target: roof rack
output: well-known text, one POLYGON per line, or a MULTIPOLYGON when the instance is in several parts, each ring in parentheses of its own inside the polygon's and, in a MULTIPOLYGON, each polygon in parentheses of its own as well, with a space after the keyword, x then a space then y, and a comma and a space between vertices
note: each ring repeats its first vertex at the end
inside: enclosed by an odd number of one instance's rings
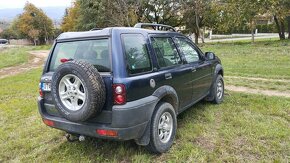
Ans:
POLYGON ((162 24, 148 23, 138 23, 133 27, 135 28, 139 28, 150 27, 154 29, 154 30, 167 31, 171 31, 176 32, 176 30, 171 26, 162 24))

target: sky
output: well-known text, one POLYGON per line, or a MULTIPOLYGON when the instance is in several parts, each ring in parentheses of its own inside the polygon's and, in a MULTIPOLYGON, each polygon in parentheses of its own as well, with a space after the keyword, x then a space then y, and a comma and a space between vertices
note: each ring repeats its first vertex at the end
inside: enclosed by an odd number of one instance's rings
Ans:
POLYGON ((71 4, 72 0, 0 0, 0 9, 13 8, 23 8, 26 2, 28 1, 38 7, 45 7, 60 6, 64 6, 69 7, 71 4))

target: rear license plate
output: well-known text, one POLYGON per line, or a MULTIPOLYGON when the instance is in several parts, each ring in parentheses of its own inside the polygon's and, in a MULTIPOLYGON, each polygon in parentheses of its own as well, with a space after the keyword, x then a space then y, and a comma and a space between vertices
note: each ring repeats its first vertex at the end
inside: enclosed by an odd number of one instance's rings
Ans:
POLYGON ((41 85, 41 89, 44 91, 51 91, 51 83, 42 83, 41 85))

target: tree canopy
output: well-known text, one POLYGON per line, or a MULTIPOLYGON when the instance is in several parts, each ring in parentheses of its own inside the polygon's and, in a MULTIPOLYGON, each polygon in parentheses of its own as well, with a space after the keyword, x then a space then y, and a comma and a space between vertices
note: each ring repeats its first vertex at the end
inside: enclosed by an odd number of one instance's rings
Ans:
POLYGON ((49 39, 53 36, 53 25, 52 20, 48 17, 46 15, 43 11, 35 6, 31 3, 27 2, 25 5, 23 14, 22 12, 19 16, 15 23, 18 28, 19 35, 29 39, 34 40, 32 41, 38 40, 42 43, 46 42, 49 39))

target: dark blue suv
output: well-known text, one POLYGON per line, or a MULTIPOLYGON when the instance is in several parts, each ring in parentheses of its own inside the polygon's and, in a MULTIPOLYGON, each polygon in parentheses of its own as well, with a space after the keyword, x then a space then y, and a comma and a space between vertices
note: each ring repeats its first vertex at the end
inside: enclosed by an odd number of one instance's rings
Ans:
POLYGON ((40 83, 40 96, 38 100, 39 111, 45 124, 51 127, 66 131, 68 140, 73 140, 72 137, 82 140, 87 136, 107 139, 124 140, 134 139, 138 145, 146 146, 151 151, 155 153, 167 152, 173 143, 176 134, 177 124, 177 115, 202 99, 218 104, 223 101, 224 93, 223 70, 220 59, 211 52, 203 53, 192 41, 169 26, 154 24, 138 24, 135 28, 119 27, 108 28, 84 32, 70 32, 61 34, 56 40, 45 65, 40 83), (145 25, 151 29, 136 28, 145 25))

